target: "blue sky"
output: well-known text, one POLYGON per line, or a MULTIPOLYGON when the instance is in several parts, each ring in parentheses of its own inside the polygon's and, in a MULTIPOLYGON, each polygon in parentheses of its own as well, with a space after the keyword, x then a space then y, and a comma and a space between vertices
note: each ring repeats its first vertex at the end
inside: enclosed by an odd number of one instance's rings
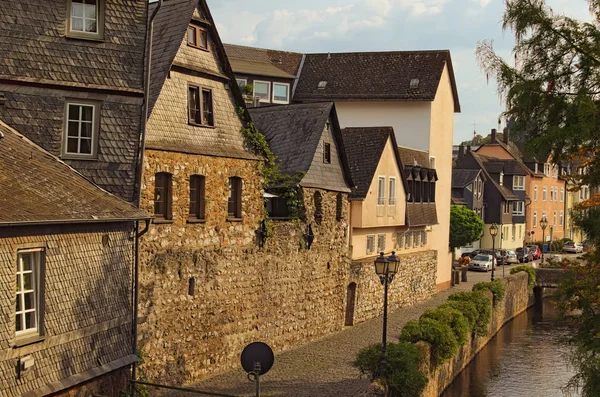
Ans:
MULTIPOLYGON (((505 57, 510 57, 513 41, 511 32, 502 32, 501 23, 504 7, 504 0, 259 0, 208 0, 223 42, 301 52, 327 52, 450 49, 453 61, 462 109, 462 113, 456 115, 454 138, 455 143, 472 138, 475 122, 477 131, 483 135, 497 126, 497 119, 503 108, 493 79, 487 80, 477 64, 474 53, 478 40, 493 39, 496 50, 505 57)), ((587 2, 583 0, 546 0, 555 12, 582 19, 589 19, 587 2)))

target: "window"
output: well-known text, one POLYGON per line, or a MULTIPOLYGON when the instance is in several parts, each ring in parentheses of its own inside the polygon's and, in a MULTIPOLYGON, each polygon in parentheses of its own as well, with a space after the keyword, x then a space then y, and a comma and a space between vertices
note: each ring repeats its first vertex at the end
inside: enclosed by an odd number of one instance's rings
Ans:
POLYGON ((370 254, 374 253, 375 245, 374 247, 375 241, 375 236, 373 235, 367 235, 366 238, 366 254, 370 254))
POLYGON ((564 226, 564 211, 560 211, 560 221, 559 225, 562 226, 564 226))
POLYGON ((542 214, 542 220, 546 220, 547 222, 547 214, 545 210, 542 214))
POLYGON ((414 182, 415 189, 414 193, 415 193, 414 197, 414 201, 419 203, 422 202, 423 182, 418 180, 414 182))
POLYGON ((329 143, 324 143, 324 163, 330 164, 331 162, 331 144, 329 143))
POLYGON ((205 218, 205 177, 201 175, 192 175, 190 178, 190 203, 189 216, 191 219, 204 220, 205 218))
POLYGON ((525 177, 523 176, 514 176, 513 179, 513 190, 521 190, 519 191, 525 190, 525 177))
POLYGON ((100 0, 68 0, 67 3, 68 8, 67 13, 68 18, 67 25, 67 37, 102 40, 103 39, 104 21, 104 1, 100 0))
POLYGON ((549 177, 551 172, 551 168, 550 164, 546 164, 548 163, 544 164, 544 175, 547 177, 549 177))
POLYGON ((552 167, 552 177, 556 179, 557 177, 558 179, 558 166, 554 165, 552 167))
POLYGON ((321 224, 322 220, 323 220, 322 195, 322 194, 318 191, 314 193, 313 198, 315 208, 315 212, 314 216, 316 224, 321 224))
POLYGON ((432 156, 430 156, 430 169, 436 169, 436 158, 432 156))
POLYGON ((534 201, 537 201, 538 199, 538 187, 536 184, 534 187, 534 201))
POLYGON ((208 32, 204 29, 198 26, 194 25, 189 25, 187 32, 187 43, 189 46, 201 49, 208 50, 208 32))
POLYGON ((156 218, 160 218, 168 220, 172 219, 172 174, 160 172, 155 175, 155 184, 154 207, 154 215, 156 218))
POLYGON ((188 91, 188 103, 189 123, 195 125, 214 126, 213 102, 212 97, 212 90, 190 85, 188 91))
POLYGON ((336 197, 336 220, 339 221, 343 219, 343 197, 342 193, 338 193, 336 197))
POLYGON ((245 86, 247 85, 247 79, 237 78, 236 77, 236 82, 240 89, 245 86))
POLYGON ((271 84, 270 82, 260 81, 255 80, 253 85, 254 91, 254 92, 253 96, 256 97, 260 98, 260 102, 270 102, 270 94, 271 84))
POLYGON ((547 201, 547 188, 545 185, 543 188, 543 201, 547 201))
POLYGON ((514 202, 513 203, 513 215, 518 216, 523 216, 524 214, 524 204, 526 204, 522 201, 516 201, 514 202))
POLYGON ((386 235, 384 234, 378 234, 377 237, 377 252, 385 252, 386 248, 386 235))
POLYGON ((423 246, 427 245, 427 233, 426 231, 422 231, 421 234, 421 245, 423 246))
POLYGON ((560 202, 564 202, 565 198, 565 189, 561 187, 560 192, 560 202))
POLYGON ((412 244, 412 233, 410 232, 406 232, 405 237, 405 247, 408 248, 406 249, 411 248, 412 244))
POLYGON ((436 199, 436 183, 434 179, 433 181, 429 183, 429 202, 431 203, 435 203, 436 199))
POLYGON ((513 225, 512 228, 512 240, 515 241, 516 237, 516 225, 513 225))
POLYGON ((242 215, 242 179, 238 177, 230 177, 228 184, 228 218, 233 219, 241 219, 242 215))
POLYGON ((533 226, 536 227, 537 227, 538 223, 538 219, 537 212, 534 212, 533 215, 533 226))
POLYGON ((403 249, 404 247, 404 236, 402 232, 398 232, 396 235, 396 249, 403 249))
POLYGON ((286 104, 290 103, 289 102, 289 94, 290 86, 289 84, 279 83, 273 83, 273 103, 286 104))
POLYGON ((21 337, 31 335, 41 335, 43 330, 42 323, 42 305, 43 293, 42 264, 44 251, 41 249, 25 250, 17 252, 16 293, 16 303, 15 332, 17 337, 21 337))
POLYGON ((65 131, 63 140, 64 144, 63 153, 64 157, 89 158, 94 158, 97 154, 97 138, 99 126, 98 108, 98 104, 84 103, 76 103, 66 102, 66 114, 65 131))
POLYGON ((510 203, 508 201, 504 201, 506 202, 503 202, 503 210, 504 214, 510 214, 510 203))
POLYGON ((553 225, 556 226, 557 224, 557 211, 554 211, 553 214, 553 225))
POLYGON ((414 232, 413 233, 413 247, 418 247, 422 244, 420 244, 420 239, 421 233, 420 231, 416 231, 414 232))
POLYGON ((502 186, 503 185, 504 173, 501 172, 499 175, 499 184, 502 186))
POLYGON ((385 206, 386 202, 385 195, 385 177, 379 177, 378 180, 378 199, 377 204, 378 208, 377 212, 377 216, 383 216, 384 214, 384 210, 380 209, 385 207, 382 206, 385 206))
POLYGON ((389 181, 389 200, 388 204, 391 206, 395 206, 396 204, 396 179, 390 176, 389 181))

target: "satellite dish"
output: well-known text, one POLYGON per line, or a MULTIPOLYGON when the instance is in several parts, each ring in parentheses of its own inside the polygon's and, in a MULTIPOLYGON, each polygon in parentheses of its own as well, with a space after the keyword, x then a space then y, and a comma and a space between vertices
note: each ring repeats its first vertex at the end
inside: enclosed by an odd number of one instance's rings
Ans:
POLYGON ((248 373, 253 373, 257 375, 264 375, 272 368, 274 361, 274 354, 272 349, 266 344, 262 342, 254 342, 245 347, 241 355, 241 363, 244 370, 248 373))

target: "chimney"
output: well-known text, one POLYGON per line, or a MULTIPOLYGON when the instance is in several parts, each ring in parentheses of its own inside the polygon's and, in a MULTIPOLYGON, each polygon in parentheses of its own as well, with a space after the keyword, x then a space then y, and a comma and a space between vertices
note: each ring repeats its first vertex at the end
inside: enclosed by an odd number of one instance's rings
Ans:
POLYGON ((509 144, 510 138, 510 130, 508 126, 504 129, 503 138, 503 140, 505 144, 509 144))
POLYGON ((458 154, 458 160, 462 159, 463 156, 464 158, 465 152, 465 146, 461 144, 459 147, 458 154))
POLYGON ((496 142, 496 135, 497 131, 496 129, 492 129, 491 132, 491 141, 489 142, 494 143, 496 142))
POLYGON ((470 153, 471 151, 471 145, 467 145, 466 149, 466 153, 470 153))

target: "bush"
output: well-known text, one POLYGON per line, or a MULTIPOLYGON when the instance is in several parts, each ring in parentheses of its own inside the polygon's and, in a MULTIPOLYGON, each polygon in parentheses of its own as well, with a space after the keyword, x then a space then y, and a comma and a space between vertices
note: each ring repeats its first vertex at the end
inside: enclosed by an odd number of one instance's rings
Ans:
POLYGON ((488 328, 491 317, 491 309, 492 303, 489 298, 480 291, 473 291, 469 292, 466 291, 460 292, 450 295, 448 299, 450 301, 465 301, 473 303, 477 311, 478 315, 473 329, 476 336, 485 336, 488 332, 488 328))
POLYGON ((437 366, 445 360, 454 356, 458 350, 459 345, 455 335, 452 329, 448 324, 426 317, 421 317, 418 322, 414 321, 409 322, 404 328, 400 337, 400 341, 415 343, 419 341, 423 341, 428 342, 431 346, 431 362, 433 366, 437 366))
MULTIPOLYGON (((416 345, 409 343, 388 343, 386 351, 386 371, 388 384, 394 396, 401 397, 419 397, 424 389, 428 381, 427 377, 420 369, 419 364, 423 358, 420 350, 416 345)), ((381 344, 376 344, 360 350, 353 364, 363 374, 367 375, 371 380, 375 379, 378 369, 381 350, 381 344)))
POLYGON ((515 274, 519 272, 527 272, 529 276, 528 286, 529 290, 529 295, 533 295, 533 290, 535 286, 536 282, 536 274, 535 270, 531 267, 522 265, 512 268, 510 271, 510 275, 515 274))
POLYGON ((499 302, 504 298, 505 294, 505 288, 503 283, 499 280, 496 280, 492 282, 480 282, 474 285, 472 289, 474 291, 483 291, 488 290, 492 292, 493 296, 493 305, 496 306, 498 302, 499 302))
POLYGON ((476 323, 479 314, 476 307, 474 303, 467 301, 451 300, 453 301, 448 301, 441 306, 440 305, 440 309, 455 309, 461 312, 467 321, 469 326, 469 329, 473 329, 476 323))
POLYGON ((461 312, 455 309, 446 307, 447 308, 440 308, 427 310, 421 317, 429 318, 449 325, 452 330, 459 345, 466 343, 469 332, 471 328, 469 322, 461 312))

